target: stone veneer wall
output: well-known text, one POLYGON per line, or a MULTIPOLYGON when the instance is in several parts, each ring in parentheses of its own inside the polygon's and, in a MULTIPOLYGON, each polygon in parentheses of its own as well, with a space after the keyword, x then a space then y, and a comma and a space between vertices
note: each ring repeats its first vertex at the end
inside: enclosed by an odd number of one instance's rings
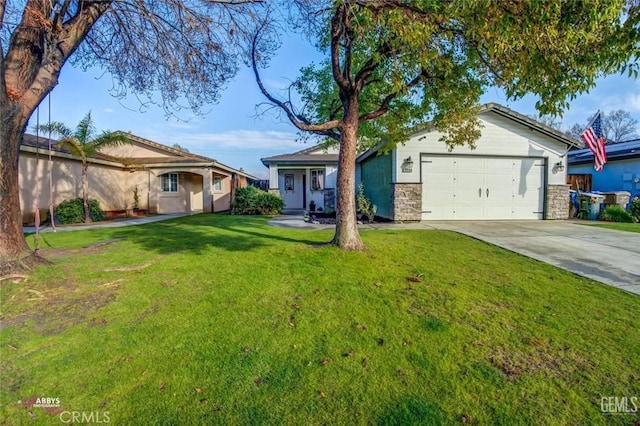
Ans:
POLYGON ((560 219, 564 220, 569 218, 569 202, 570 204, 569 191, 570 185, 547 185, 546 204, 546 214, 545 219, 549 220, 560 219))
POLYGON ((414 221, 422 221, 422 183, 391 183, 391 205, 392 219, 397 222, 414 221))

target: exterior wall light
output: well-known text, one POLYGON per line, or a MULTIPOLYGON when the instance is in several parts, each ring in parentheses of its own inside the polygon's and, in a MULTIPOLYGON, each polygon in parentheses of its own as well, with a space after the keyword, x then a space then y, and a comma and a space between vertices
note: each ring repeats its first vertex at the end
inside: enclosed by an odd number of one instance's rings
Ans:
POLYGON ((407 158, 403 160, 403 162, 401 166, 401 169, 403 173, 411 173, 413 170, 413 162, 411 157, 407 157, 407 158))

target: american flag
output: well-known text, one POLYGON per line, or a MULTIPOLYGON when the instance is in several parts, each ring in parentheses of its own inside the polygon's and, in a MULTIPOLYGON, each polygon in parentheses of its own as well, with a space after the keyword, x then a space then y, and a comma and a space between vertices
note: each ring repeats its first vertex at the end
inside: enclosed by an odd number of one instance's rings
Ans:
POLYGON ((595 163, 594 167, 596 171, 601 171, 604 165, 607 161, 605 146, 605 142, 606 140, 602 133, 602 126, 601 113, 598 112, 588 127, 580 136, 587 147, 593 152, 595 163))

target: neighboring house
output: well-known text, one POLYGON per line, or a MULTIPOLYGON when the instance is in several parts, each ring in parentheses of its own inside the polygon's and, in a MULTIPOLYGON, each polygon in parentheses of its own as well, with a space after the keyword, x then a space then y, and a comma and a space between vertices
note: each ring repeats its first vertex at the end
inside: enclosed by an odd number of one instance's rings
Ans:
POLYGON ((269 168, 269 191, 280 195, 284 202, 285 210, 300 210, 309 209, 311 202, 315 205, 317 210, 335 210, 335 195, 338 161, 338 147, 325 148, 321 145, 317 145, 291 154, 279 155, 261 159, 262 163, 269 168))
POLYGON ((594 171, 594 155, 588 148, 572 151, 568 155, 568 169, 570 177, 579 177, 582 182, 590 182, 590 187, 582 189, 605 192, 616 191, 626 191, 630 193, 632 198, 640 195, 640 138, 630 141, 605 145, 607 156, 607 162, 600 172, 594 171))
POLYGON ((448 220, 557 219, 567 219, 569 212, 569 187, 566 183, 566 154, 569 148, 580 143, 567 135, 503 106, 494 103, 483 106, 479 114, 482 125, 481 136, 474 149, 464 146, 449 151, 444 143, 438 140, 442 134, 428 128, 417 132, 404 144, 398 146, 388 153, 379 155, 376 150, 367 151, 358 157, 358 180, 364 183, 365 193, 378 208, 376 215, 396 221, 448 220))
MULTIPOLYGON (((127 133, 123 133, 132 143, 104 149, 88 160, 89 196, 98 200, 106 212, 122 212, 134 208, 134 189, 137 188, 139 200, 138 208, 154 214, 230 211, 235 188, 247 186, 248 181, 257 179, 245 172, 222 164, 213 159, 183 151, 127 133)), ((48 150, 49 142, 47 138, 25 135, 20 147, 19 176, 21 209, 24 223, 33 223, 35 206, 42 210, 48 210, 50 197, 48 171, 52 171, 54 206, 65 200, 81 197, 81 159, 54 145, 56 141, 52 141, 52 152, 48 150)))

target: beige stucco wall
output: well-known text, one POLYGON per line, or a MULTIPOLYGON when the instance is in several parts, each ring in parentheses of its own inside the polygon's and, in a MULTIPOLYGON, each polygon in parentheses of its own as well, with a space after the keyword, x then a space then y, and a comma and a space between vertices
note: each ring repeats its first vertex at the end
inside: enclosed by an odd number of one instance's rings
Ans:
MULTIPOLYGON (((98 200, 105 211, 119 211, 132 209, 134 205, 133 191, 137 186, 139 199, 138 207, 151 213, 202 212, 211 212, 213 204, 215 211, 227 211, 231 208, 232 174, 224 169, 200 167, 153 168, 131 171, 115 163, 91 162, 88 169, 89 185, 89 196, 98 200), (178 193, 162 193, 161 188, 161 174, 178 173, 178 193), (213 174, 222 177, 222 190, 213 191, 213 174)), ((49 196, 48 162, 46 153, 39 154, 39 161, 36 167, 36 154, 22 150, 19 162, 19 180, 21 207, 24 223, 33 223, 35 204, 41 211, 48 210, 50 201, 49 196)), ((82 197, 81 162, 77 159, 56 155, 51 164, 54 187, 54 206, 65 200, 82 197)), ((167 155, 139 145, 118 147, 115 151, 109 150, 111 155, 152 156, 167 155)), ((246 179, 239 180, 238 185, 246 186, 246 179)))
POLYGON ((213 177, 211 184, 213 199, 214 212, 219 212, 226 211, 230 210, 231 206, 231 176, 214 173, 213 176, 217 176, 222 178, 221 183, 221 190, 217 192, 214 188, 214 182, 213 177))
MULTIPOLYGON (((36 154, 22 152, 19 161, 19 174, 20 202, 24 223, 32 223, 36 206, 41 210, 48 210, 50 202, 49 178, 48 171, 50 166, 53 184, 53 201, 54 205, 69 199, 82 197, 82 174, 81 163, 75 160, 63 158, 55 158, 50 164, 46 155, 40 154, 36 159, 36 154)), ((118 168, 100 164, 90 164, 88 170, 88 185, 89 197, 97 199, 104 211, 124 209, 127 196, 127 187, 130 180, 129 173, 118 168)))
POLYGON ((170 154, 163 150, 150 147, 133 142, 131 144, 127 144, 111 147, 104 147, 100 152, 111 156, 132 158, 141 157, 164 157, 175 156, 175 154, 170 154))
POLYGON ((211 212, 210 172, 206 169, 195 169, 161 170, 157 170, 152 174, 151 181, 151 206, 150 211, 154 213, 165 214, 183 212, 191 213, 198 212, 211 212), (178 173, 178 192, 174 193, 162 192, 162 176, 169 173, 178 173))

